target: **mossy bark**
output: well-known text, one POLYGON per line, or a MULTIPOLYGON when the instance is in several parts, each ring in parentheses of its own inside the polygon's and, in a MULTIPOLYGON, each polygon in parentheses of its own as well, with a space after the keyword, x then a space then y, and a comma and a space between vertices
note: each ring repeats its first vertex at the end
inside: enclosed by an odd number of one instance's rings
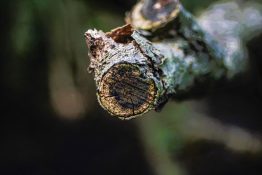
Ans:
POLYGON ((89 30, 85 33, 87 45, 90 51, 91 63, 89 69, 94 72, 97 89, 97 95, 100 103, 109 113, 122 119, 130 119, 145 113, 152 109, 158 109, 173 95, 177 96, 188 93, 200 84, 207 84, 211 81, 217 81, 222 79, 231 78, 245 70, 246 62, 235 57, 230 61, 234 64, 238 64, 237 68, 226 64, 229 52, 207 32, 201 28, 192 15, 184 9, 182 5, 177 1, 168 1, 143 1, 139 2, 129 14, 127 20, 128 24, 124 26, 107 33, 95 30, 89 30), (151 8, 155 8, 159 13, 149 13, 151 8))

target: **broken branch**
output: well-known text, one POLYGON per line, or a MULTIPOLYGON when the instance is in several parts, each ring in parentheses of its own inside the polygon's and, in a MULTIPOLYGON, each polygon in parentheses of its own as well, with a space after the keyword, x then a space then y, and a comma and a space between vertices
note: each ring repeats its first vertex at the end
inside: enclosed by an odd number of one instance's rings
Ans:
POLYGON ((152 0, 146 0, 138 3, 129 15, 127 19, 128 24, 122 27, 117 28, 108 33, 104 33, 96 30, 88 30, 85 35, 91 62, 89 70, 94 73, 97 89, 97 96, 101 106, 111 114, 122 119, 130 119, 143 114, 152 109, 158 109, 167 101, 170 96, 177 95, 189 92, 200 83, 219 80, 223 78, 230 78, 244 70, 246 65, 245 61, 236 58, 232 58, 233 63, 238 65, 237 69, 226 64, 228 52, 205 31, 198 24, 189 12, 188 13, 177 0, 165 0, 160 1, 152 0), (151 10, 155 10, 153 14, 151 10))

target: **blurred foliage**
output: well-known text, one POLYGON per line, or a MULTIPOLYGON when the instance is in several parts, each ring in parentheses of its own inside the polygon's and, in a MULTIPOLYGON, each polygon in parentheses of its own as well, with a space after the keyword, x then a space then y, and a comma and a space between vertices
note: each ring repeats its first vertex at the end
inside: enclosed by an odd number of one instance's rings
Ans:
MULTIPOLYGON (((3 106, 0 129, 3 134, 0 155, 0 174, 68 174, 73 173, 84 174, 157 174, 162 175, 185 174, 195 170, 180 162, 190 162, 190 149, 193 156, 198 156, 208 149, 196 150, 185 146, 199 139, 204 139, 224 145, 218 148, 222 152, 230 150, 238 155, 254 151, 258 156, 253 159, 254 163, 246 168, 245 173, 252 169, 256 172, 261 172, 260 164, 261 160, 259 152, 261 148, 261 140, 244 128, 225 125, 220 121, 204 114, 208 108, 203 105, 210 102, 204 100, 195 102, 179 103, 171 103, 160 113, 153 112, 142 118, 135 121, 124 122, 107 115, 97 103, 95 92, 95 86, 91 75, 87 74, 88 57, 83 34, 88 28, 95 28, 106 31, 124 24, 124 12, 128 11, 136 1, 132 0, 113 0, 109 1, 103 0, 98 1, 86 0, 11 0, 2 0, 0 4, 1 40, 0 51, 1 61, 1 98, 3 106), (186 150, 187 155, 183 154, 182 150, 186 150), (176 156, 181 155, 183 159, 176 156)), ((196 15, 215 1, 211 0, 194 1, 190 0, 181 0, 185 7, 196 15)), ((208 174, 209 157, 200 164, 196 163, 203 168, 197 172, 208 174)), ((233 160, 234 168, 243 163, 235 160, 235 156, 233 160)), ((227 169, 233 162, 229 161, 222 168, 227 169)), ((220 170, 222 175, 232 171, 220 170)), ((241 172, 241 168, 231 173, 241 172)), ((234 123, 241 120, 233 118, 234 123)), ((228 160, 225 153, 225 158, 220 161, 228 160)), ((245 117, 244 121, 252 122, 245 117)), ((258 124, 261 129, 261 123, 252 121, 258 124)), ((230 102, 225 104, 231 106, 230 102)), ((212 157, 212 150, 209 155, 212 157)))

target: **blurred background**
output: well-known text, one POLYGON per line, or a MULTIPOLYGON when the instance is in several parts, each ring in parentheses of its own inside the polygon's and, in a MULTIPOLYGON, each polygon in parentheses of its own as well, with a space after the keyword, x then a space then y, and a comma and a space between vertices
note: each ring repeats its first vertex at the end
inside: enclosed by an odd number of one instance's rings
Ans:
MULTIPOLYGON (((248 72, 232 81, 215 88, 212 93, 202 98, 183 102, 170 101, 159 113, 153 111, 143 117, 129 121, 123 121, 111 116, 100 107, 96 99, 94 78, 86 71, 89 63, 87 51, 83 35, 86 30, 95 28, 107 31, 124 24, 125 13, 135 4, 137 0, 103 0, 97 1, 87 0, 1 0, 0 5, 0 72, 0 96, 1 102, 0 125, 0 175, 31 175, 87 174, 94 175, 98 174, 131 175, 188 175, 262 175, 262 169, 262 64, 262 36, 258 35, 246 43, 250 61, 250 68, 248 72)), ((201 14, 215 0, 181 0, 185 7, 195 15, 201 14)))

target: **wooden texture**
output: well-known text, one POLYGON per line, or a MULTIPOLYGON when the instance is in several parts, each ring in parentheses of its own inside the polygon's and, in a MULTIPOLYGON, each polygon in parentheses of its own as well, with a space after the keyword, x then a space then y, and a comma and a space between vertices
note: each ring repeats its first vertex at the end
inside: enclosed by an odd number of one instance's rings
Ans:
MULTIPOLYGON (((191 93, 200 87, 204 91, 208 89, 213 83, 223 79, 231 79, 245 71, 247 67, 247 59, 240 50, 222 46, 231 46, 224 43, 215 36, 203 29, 191 14, 185 10, 181 4, 176 0, 154 1, 156 0, 146 0, 138 3, 128 15, 126 20, 128 24, 122 27, 117 28, 107 33, 95 30, 89 30, 85 33, 87 45, 89 49, 91 63, 89 68, 94 74, 97 87, 97 95, 100 103, 109 113, 122 119, 130 119, 141 115, 152 109, 159 110, 166 102, 172 96, 178 99, 191 93)), ((241 40, 240 35, 235 34, 233 38, 241 40)), ((230 22, 225 21, 225 25, 230 25, 230 22)))

